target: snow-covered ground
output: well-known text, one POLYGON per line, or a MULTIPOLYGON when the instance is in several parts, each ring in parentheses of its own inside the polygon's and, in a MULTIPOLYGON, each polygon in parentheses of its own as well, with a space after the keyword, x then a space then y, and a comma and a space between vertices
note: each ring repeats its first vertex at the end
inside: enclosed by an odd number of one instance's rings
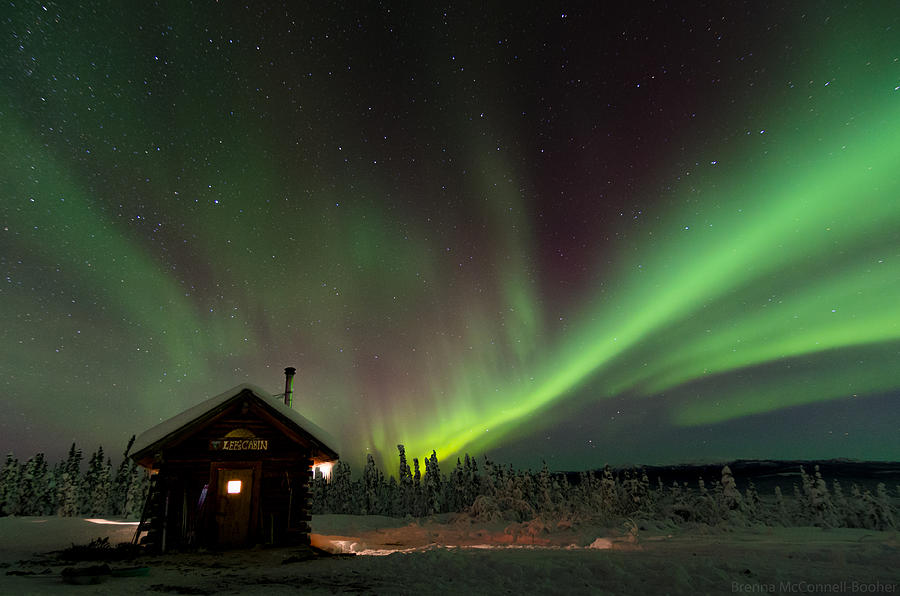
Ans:
POLYGON ((135 526, 94 522, 71 518, 0 518, 0 594, 253 594, 340 593, 383 594, 575 594, 900 593, 900 535, 896 532, 808 528, 757 528, 726 531, 701 527, 672 532, 562 524, 550 528, 538 522, 519 524, 477 524, 466 516, 446 516, 420 521, 371 516, 326 515, 313 518, 314 544, 333 553, 357 553, 331 557, 309 557, 309 553, 295 548, 265 548, 219 553, 170 554, 111 563, 109 567, 148 566, 147 576, 109 577, 98 585, 71 585, 61 582, 63 568, 93 563, 66 563, 48 552, 108 536, 112 544, 130 540, 135 526))

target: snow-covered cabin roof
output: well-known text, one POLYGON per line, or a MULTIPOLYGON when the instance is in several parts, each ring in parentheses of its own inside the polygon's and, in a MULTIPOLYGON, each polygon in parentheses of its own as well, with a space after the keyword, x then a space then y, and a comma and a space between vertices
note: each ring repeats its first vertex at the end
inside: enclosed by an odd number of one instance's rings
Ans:
POLYGON ((337 444, 331 435, 305 417, 286 405, 278 398, 252 384, 241 384, 202 402, 167 420, 147 430, 137 437, 132 447, 131 457, 136 460, 152 452, 159 446, 190 426, 201 423, 227 408, 233 400, 248 392, 269 409, 303 431, 318 443, 323 453, 334 459, 338 459, 337 444))

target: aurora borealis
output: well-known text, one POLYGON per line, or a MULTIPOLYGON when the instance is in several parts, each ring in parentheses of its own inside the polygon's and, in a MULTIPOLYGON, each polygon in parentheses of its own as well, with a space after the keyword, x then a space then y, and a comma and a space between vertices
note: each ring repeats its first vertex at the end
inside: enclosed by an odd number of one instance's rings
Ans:
POLYGON ((392 462, 398 442, 414 455, 480 453, 513 465, 581 469, 621 463, 664 463, 741 458, 900 458, 900 10, 893 3, 784 3, 558 6, 411 5, 358 7, 187 2, 81 4, 14 1, 0 10, 3 45, 0 61, 0 266, 0 375, 3 404, 0 449, 60 455, 72 441, 116 452, 134 434, 240 382, 281 392, 284 366, 296 366, 294 407, 339 438, 341 455, 357 466, 368 451, 392 462))

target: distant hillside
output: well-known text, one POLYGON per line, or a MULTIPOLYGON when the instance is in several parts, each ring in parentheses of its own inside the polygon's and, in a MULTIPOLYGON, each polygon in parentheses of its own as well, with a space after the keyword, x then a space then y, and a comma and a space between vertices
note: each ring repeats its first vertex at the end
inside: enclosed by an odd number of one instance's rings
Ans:
MULTIPOLYGON (((728 463, 741 491, 752 480, 761 494, 771 494, 778 485, 786 494, 790 494, 793 484, 800 484, 799 475, 801 465, 807 473, 812 474, 817 464, 829 488, 836 479, 844 488, 854 484, 873 490, 878 483, 883 482, 893 491, 900 482, 900 462, 867 462, 837 459, 814 461, 790 460, 777 461, 771 460, 739 460, 728 463)), ((724 463, 710 464, 688 464, 672 466, 641 466, 649 477, 652 486, 656 486, 659 477, 665 486, 671 486, 674 481, 685 482, 695 488, 700 477, 707 483, 719 480, 724 463)), ((621 475, 630 467, 615 470, 621 475)))

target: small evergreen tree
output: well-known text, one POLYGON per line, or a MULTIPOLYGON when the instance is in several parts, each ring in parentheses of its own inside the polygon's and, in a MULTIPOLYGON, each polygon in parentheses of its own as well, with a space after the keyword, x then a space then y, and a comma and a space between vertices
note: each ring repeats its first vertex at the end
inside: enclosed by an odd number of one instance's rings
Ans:
POLYGON ((403 500, 400 493, 400 488, 394 476, 389 476, 385 493, 386 497, 386 502, 389 513, 387 514, 397 517, 401 517, 405 515, 405 512, 402 508, 403 500))
POLYGON ((82 453, 73 443, 70 449, 61 473, 59 482, 57 486, 57 503, 58 515, 66 517, 72 517, 80 514, 81 481, 81 470, 82 453))
POLYGON ((311 513, 318 514, 322 514, 327 513, 326 506, 326 481, 320 469, 316 468, 313 479, 311 481, 310 491, 311 495, 310 504, 311 513))
POLYGON ((481 483, 477 462, 475 458, 465 454, 464 458, 463 473, 463 502, 460 510, 464 510, 471 506, 475 499, 478 495, 481 483))
POLYGON ((543 461, 541 469, 537 477, 536 484, 536 496, 534 500, 535 507, 545 515, 555 513, 556 506, 554 495, 552 479, 546 461, 543 461))
POLYGON ((405 446, 401 444, 397 444, 400 459, 398 476, 397 499, 395 509, 399 515, 409 515, 412 511, 414 498, 412 473, 406 459, 405 446))
POLYGON ((725 465, 722 470, 722 480, 721 478, 722 493, 725 507, 730 510, 739 510, 742 506, 742 499, 741 494, 737 488, 735 480, 729 465, 725 465))
POLYGON ((126 499, 122 515, 129 519, 139 519, 142 514, 144 506, 148 496, 150 485, 150 477, 149 473, 140 467, 136 467, 133 472, 126 496, 126 499))
POLYGON ((444 512, 442 478, 436 453, 433 449, 431 456, 425 460, 426 471, 423 482, 425 506, 425 513, 428 515, 444 512))
POLYGON ((19 515, 21 496, 21 471, 19 463, 11 451, 7 456, 0 481, 0 514, 5 515, 19 515))
POLYGON ((364 469, 365 507, 365 513, 370 514, 385 514, 382 499, 384 481, 382 472, 377 468, 372 454, 367 454, 367 461, 364 469))
POLYGON ((890 497, 887 491, 885 483, 878 483, 876 487, 875 500, 876 508, 879 521, 879 529, 886 530, 893 529, 897 529, 896 519, 890 497))
POLYGON ((421 483, 421 475, 418 458, 413 458, 413 484, 411 510, 410 513, 415 517, 420 517, 425 515, 425 501, 421 483))
POLYGON ((748 483, 743 502, 744 502, 744 510, 748 518, 748 521, 755 523, 761 521, 762 507, 762 502, 754 483, 751 479, 748 483))
POLYGON ((129 508, 128 496, 132 483, 137 480, 137 464, 128 456, 135 440, 135 435, 132 435, 123 453, 123 458, 116 470, 112 484, 110 495, 110 507, 112 515, 127 515, 126 512, 129 508))
POLYGON ((866 504, 859 486, 854 483, 851 486, 846 515, 848 527, 857 528, 865 528, 867 515, 866 504))
POLYGON ((354 506, 354 501, 353 488, 351 478, 351 470, 349 465, 341 459, 332 469, 332 476, 329 491, 328 509, 330 513, 349 514, 353 514, 357 513, 354 506))
POLYGON ((22 471, 19 515, 25 515, 38 516, 50 513, 50 501, 49 494, 50 488, 48 466, 43 453, 38 453, 25 464, 22 471))
MULTIPOLYGON (((884 484, 880 482, 876 487, 876 495, 874 495, 868 490, 864 490, 859 500, 861 513, 860 518, 862 527, 869 529, 883 531, 893 529, 896 527, 893 513, 891 503, 884 484)), ((860 493, 857 488, 856 494, 860 493)))
MULTIPOLYGON (((784 526, 791 525, 792 517, 789 509, 786 503, 780 487, 776 486, 774 490, 775 494, 776 518, 777 522, 784 526)), ((794 487, 796 494, 796 484, 794 487)))
MULTIPOLYGON (((619 509, 618 488, 616 480, 608 463, 602 471, 602 477, 600 481, 599 493, 600 501, 599 505, 604 514, 610 517, 617 514, 619 509)), ((586 473, 581 483, 588 494, 588 501, 590 501, 590 494, 594 492, 591 486, 592 475, 586 473)))
POLYGON ((836 480, 833 481, 832 496, 832 502, 835 512, 836 524, 841 527, 853 527, 848 519, 849 507, 847 499, 839 482, 836 480))
POLYGON ((110 490, 111 486, 110 473, 111 463, 105 458, 102 446, 100 446, 96 452, 91 456, 82 486, 83 494, 82 504, 80 508, 80 513, 84 513, 94 517, 106 515, 109 509, 110 490))
POLYGON ((461 460, 457 458, 456 466, 451 473, 448 481, 445 485, 445 500, 450 511, 459 512, 468 506, 465 496, 464 473, 461 460))

